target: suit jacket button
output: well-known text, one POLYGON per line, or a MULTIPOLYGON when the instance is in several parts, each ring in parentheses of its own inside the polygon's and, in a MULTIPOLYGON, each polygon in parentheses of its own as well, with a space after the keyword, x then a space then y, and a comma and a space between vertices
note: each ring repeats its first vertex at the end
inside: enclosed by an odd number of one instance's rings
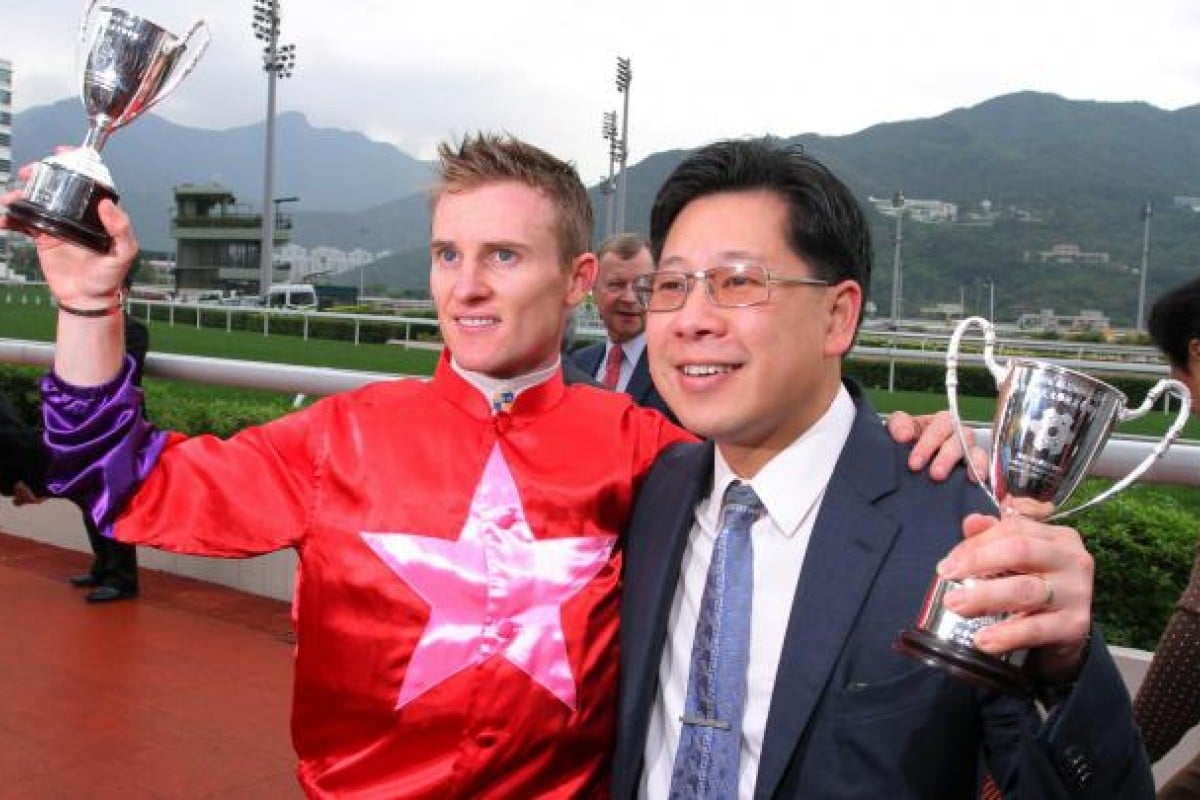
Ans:
POLYGON ((1080 745, 1071 744, 1063 748, 1061 756, 1059 760, 1060 770, 1065 778, 1078 790, 1083 790, 1090 784, 1094 776, 1094 771, 1088 754, 1080 745))

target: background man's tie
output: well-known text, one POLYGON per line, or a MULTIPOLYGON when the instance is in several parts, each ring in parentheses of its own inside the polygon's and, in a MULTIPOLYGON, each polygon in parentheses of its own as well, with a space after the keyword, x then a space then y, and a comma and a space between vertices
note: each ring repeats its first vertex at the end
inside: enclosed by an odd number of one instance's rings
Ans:
POLYGON ((617 389, 619 381, 621 364, 623 351, 620 345, 614 344, 610 346, 606 361, 603 379, 604 385, 613 390, 617 389))

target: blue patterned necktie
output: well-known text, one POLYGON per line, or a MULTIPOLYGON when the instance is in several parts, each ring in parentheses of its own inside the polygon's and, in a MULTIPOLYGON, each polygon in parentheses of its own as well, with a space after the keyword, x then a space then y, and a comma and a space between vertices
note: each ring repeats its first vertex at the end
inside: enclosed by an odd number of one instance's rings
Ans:
POLYGON ((751 486, 735 481, 726 491, 722 507, 722 519, 706 578, 692 649, 680 742, 675 756, 669 797, 673 800, 730 800, 737 797, 740 750, 749 653, 753 574, 752 524, 765 510, 751 486))

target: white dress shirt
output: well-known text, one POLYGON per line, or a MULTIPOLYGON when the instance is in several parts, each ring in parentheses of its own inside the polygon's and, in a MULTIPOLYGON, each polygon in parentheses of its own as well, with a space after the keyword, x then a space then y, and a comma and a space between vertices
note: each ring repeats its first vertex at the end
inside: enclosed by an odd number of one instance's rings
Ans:
MULTIPOLYGON (((753 589, 750 648, 739 777, 739 798, 753 797, 772 692, 804 558, 824 492, 853 424, 856 411, 848 392, 842 386, 828 410, 815 424, 765 465, 750 483, 767 511, 750 529, 753 542, 753 589)), ((679 744, 693 639, 713 546, 719 529, 721 502, 728 484, 738 479, 717 449, 711 493, 698 503, 669 617, 668 632, 659 669, 658 685, 645 747, 640 797, 650 800, 668 797, 675 754, 679 744)))
POLYGON ((623 354, 616 390, 625 392, 637 362, 641 358, 646 346, 646 338, 644 332, 620 344, 614 344, 611 340, 607 341, 604 356, 601 360, 597 370, 593 377, 598 381, 603 382, 608 358, 613 347, 621 347, 623 354))

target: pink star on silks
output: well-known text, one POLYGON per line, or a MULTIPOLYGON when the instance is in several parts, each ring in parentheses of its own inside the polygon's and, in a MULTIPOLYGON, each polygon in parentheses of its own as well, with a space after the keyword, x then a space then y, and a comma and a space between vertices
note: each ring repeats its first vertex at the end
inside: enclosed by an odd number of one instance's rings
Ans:
POLYGON ((431 605, 431 616, 413 653, 398 694, 398 709, 452 676, 498 654, 529 675, 571 709, 576 710, 576 685, 567 652, 561 618, 561 606, 588 584, 607 562, 616 539, 615 535, 536 540, 527 522, 517 488, 499 446, 493 447, 458 540, 449 540, 410 533, 360 532, 366 543, 394 572, 431 605))

